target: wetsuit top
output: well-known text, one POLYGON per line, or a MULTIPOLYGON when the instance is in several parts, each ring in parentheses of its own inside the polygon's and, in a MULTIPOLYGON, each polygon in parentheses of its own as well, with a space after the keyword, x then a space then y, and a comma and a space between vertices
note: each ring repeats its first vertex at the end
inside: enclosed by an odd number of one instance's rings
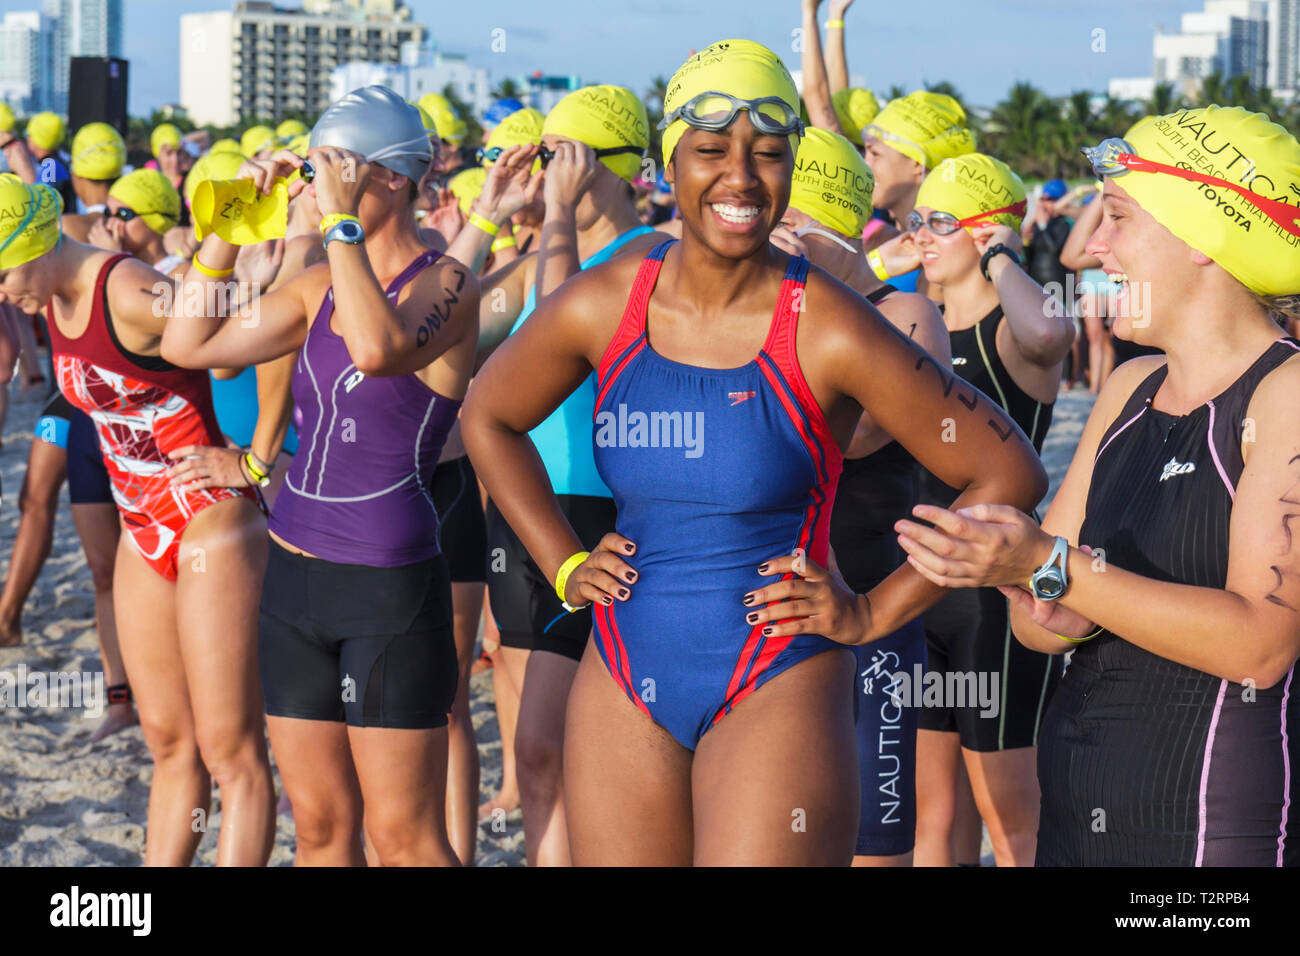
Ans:
MULTIPOLYGON (((1300 865, 1300 688, 1294 685, 1295 667, 1274 688, 1247 688, 1148 652, 1108 631, 1078 647, 1047 710, 1039 739, 1042 798, 1039 862, 1075 865, 1300 865), (1090 826, 1095 808, 1106 808, 1105 829, 1090 826)), ((1254 388, 1270 372, 1300 351, 1300 342, 1280 338, 1222 394, 1181 418, 1154 409, 1151 404, 1168 371, 1164 365, 1142 381, 1100 442, 1079 541, 1105 553, 1105 562, 1146 577, 1203 588, 1225 588, 1228 567, 1230 526, 1235 489, 1244 468, 1241 450, 1244 422, 1254 388)), ((1225 634, 1225 640, 1250 641, 1251 633, 1225 634)))
POLYGON ((647 334, 647 308, 671 240, 654 248, 642 263, 620 326, 599 364, 595 425, 595 461, 617 504, 617 532, 637 543, 636 555, 628 560, 639 574, 631 600, 595 608, 596 645, 614 679, 636 705, 691 750, 706 731, 765 681, 807 657, 840 646, 818 635, 764 638, 761 625, 747 624, 744 593, 774 581, 756 571, 767 560, 802 548, 811 560, 825 566, 830 517, 843 456, 800 369, 795 348, 799 301, 809 267, 806 258, 790 258, 765 345, 753 361, 734 369, 701 368, 669 360, 656 352, 647 334))
MULTIPOLYGON (((594 372, 547 418, 529 433, 542 460, 556 494, 610 497, 610 491, 598 474, 592 454, 590 436, 596 390, 596 378, 594 372)), ((581 269, 585 270, 609 260, 627 243, 655 230, 648 226, 641 226, 625 232, 595 254, 581 263, 581 269)), ((528 293, 523 310, 511 330, 512 335, 536 309, 536 285, 528 293)))
MULTIPOLYGON (((1004 319, 1002 307, 998 305, 970 328, 950 332, 953 371, 977 388, 1012 418, 1030 440, 1036 451, 1040 452, 1051 422, 1054 402, 1043 403, 1024 392, 1012 379, 999 355, 996 344, 998 328, 1004 319)), ((955 500, 959 493, 926 472, 923 493, 926 500, 945 506, 955 500)))
MULTIPOLYGON (((915 498, 915 460, 897 441, 892 441, 862 458, 845 458, 836 494, 831 523, 830 540, 841 572, 850 588, 858 594, 869 590, 898 568, 903 559, 893 528, 894 521, 909 515, 915 498)), ((874 304, 898 291, 891 283, 865 297, 874 304)))
MULTIPOLYGON (((1047 289, 1055 283, 1057 289, 1063 290, 1068 269, 1060 262, 1060 255, 1070 235, 1072 224, 1068 218, 1054 215, 1045 227, 1035 223, 1033 238, 1027 249, 1028 260, 1025 271, 1037 282, 1047 289)), ((1058 295, 1064 295, 1062 290, 1058 295)))
MULTIPOLYGON (((246 448, 250 445, 257 424, 259 409, 255 367, 248 367, 232 379, 212 379, 211 388, 214 406, 221 430, 239 445, 246 448)), ((291 421, 281 449, 290 455, 295 454, 298 446, 298 434, 291 421)))
MULTIPOLYGON (((337 563, 392 567, 424 561, 439 554, 437 515, 429 490, 432 473, 462 403, 431 390, 414 374, 368 377, 355 368, 343 339, 329 327, 334 308, 332 287, 326 295, 297 360, 292 385, 296 407, 301 410, 300 445, 275 504, 268 528, 286 542, 320 558, 337 563)), ((391 302, 412 279, 439 258, 440 253, 428 250, 391 282, 386 291, 391 302)))

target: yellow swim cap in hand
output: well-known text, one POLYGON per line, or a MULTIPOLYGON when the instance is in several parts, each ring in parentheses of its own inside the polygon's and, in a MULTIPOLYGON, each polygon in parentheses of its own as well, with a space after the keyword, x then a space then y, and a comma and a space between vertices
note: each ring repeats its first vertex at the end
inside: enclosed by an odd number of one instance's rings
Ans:
POLYGON ((871 197, 874 189, 874 176, 862 157, 845 137, 820 128, 808 128, 800 145, 796 159, 789 205, 842 235, 859 239, 872 213, 871 197))
POLYGON ((192 204, 192 217, 195 223, 196 236, 200 240, 213 233, 234 245, 249 245, 284 237, 287 231, 288 183, 284 177, 275 179, 270 196, 258 191, 252 179, 222 180, 203 180, 195 189, 192 204))
POLYGON ((969 153, 958 157, 946 159, 926 177, 919 190, 916 205, 951 214, 970 228, 984 222, 1004 225, 1019 231, 1026 209, 1026 191, 1022 181, 1004 162, 983 154, 969 153))
POLYGON ((856 145, 862 145, 862 130, 874 121, 880 110, 879 102, 872 91, 859 88, 839 90, 832 97, 832 104, 843 133, 846 138, 856 145))
POLYGON ((47 111, 36 114, 28 121, 26 132, 28 138, 35 147, 42 150, 51 151, 57 149, 62 142, 66 134, 66 127, 63 118, 52 112, 47 111))
POLYGON ((180 214, 181 202, 180 196, 165 175, 155 169, 141 169, 128 174, 116 181, 109 191, 109 195, 131 209, 156 233, 161 235, 178 223, 180 214))
POLYGON ((0 174, 0 269, 12 269, 38 258, 57 246, 61 238, 62 199, 57 191, 47 184, 28 185, 14 174, 0 174))
POLYGON ((126 160, 126 149, 121 134, 107 123, 95 122, 83 126, 74 136, 71 153, 71 171, 73 175, 93 180, 112 180, 120 176, 126 160))
MULTIPOLYGON (((585 87, 567 95, 555 105, 544 121, 542 134, 562 137, 579 141, 597 150, 625 147, 641 150, 599 157, 599 161, 617 176, 629 182, 639 174, 644 150, 649 146, 649 124, 644 105, 629 88, 607 85, 585 87)), ((502 126, 514 119, 521 111, 517 111, 502 121, 502 126)))
MULTIPOLYGON (((703 92, 717 92, 741 99, 780 98, 797 115, 800 111, 800 97, 789 71, 777 55, 762 45, 746 39, 733 39, 716 42, 688 59, 670 79, 663 107, 665 115, 669 115, 703 92)), ((662 151, 664 166, 668 166, 678 143, 689 127, 680 117, 663 130, 662 151)), ((800 138, 797 133, 789 135, 792 155, 797 155, 800 138)))
POLYGON ((1208 257, 1253 292, 1270 297, 1300 294, 1300 191, 1300 145, 1295 136, 1263 114, 1211 105, 1141 120, 1124 137, 1138 158, 1182 171, 1223 180, 1260 198, 1259 204, 1228 186, 1190 180, 1168 171, 1122 168, 1115 174, 1115 183, 1176 237, 1208 257))
POLYGON ((966 115, 960 104, 950 95, 921 90, 891 101, 876 117, 864 134, 878 139, 886 145, 932 170, 943 160, 973 152, 975 147, 974 137, 966 127, 966 115))

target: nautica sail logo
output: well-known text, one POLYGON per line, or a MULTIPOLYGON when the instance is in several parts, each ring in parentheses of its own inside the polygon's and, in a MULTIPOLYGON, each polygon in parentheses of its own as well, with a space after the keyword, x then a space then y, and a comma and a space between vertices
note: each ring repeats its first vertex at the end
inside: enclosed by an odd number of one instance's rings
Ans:
POLYGON ((1195 471, 1195 465, 1193 462, 1181 463, 1177 462, 1175 458, 1172 457, 1163 467, 1162 473, 1159 481, 1162 482, 1174 476, 1190 473, 1195 471))

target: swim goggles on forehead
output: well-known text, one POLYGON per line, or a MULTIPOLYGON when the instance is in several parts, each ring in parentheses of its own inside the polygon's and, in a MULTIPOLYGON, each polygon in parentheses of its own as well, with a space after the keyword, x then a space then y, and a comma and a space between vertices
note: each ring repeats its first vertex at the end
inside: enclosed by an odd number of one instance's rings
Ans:
POLYGON ((779 97, 761 97, 754 99, 745 99, 715 91, 709 91, 697 95, 664 117, 657 126, 661 131, 679 119, 698 129, 717 132, 728 128, 741 110, 747 110, 754 128, 762 134, 776 136, 803 135, 805 127, 798 114, 792 107, 779 97))
POLYGON ((1137 156, 1132 146, 1120 137, 1106 139, 1094 147, 1085 147, 1080 150, 1091 164, 1096 175, 1101 178, 1122 176, 1134 171, 1172 175, 1185 180, 1226 189, 1235 192, 1260 210, 1287 233, 1300 238, 1300 208, 1256 193, 1236 183, 1190 170, 1160 163, 1137 156))
POLYGON ((911 140, 893 133, 874 123, 864 127, 861 131, 864 140, 871 139, 887 142, 893 142, 905 144, 914 147, 923 157, 929 158, 929 152, 922 146, 911 140))
POLYGON ((1020 202, 960 219, 950 213, 939 211, 931 212, 928 217, 922 217, 920 213, 914 210, 908 216, 906 222, 907 232, 915 233, 925 226, 935 235, 944 236, 950 235, 962 228, 982 224, 989 224, 992 217, 1006 213, 1021 217, 1025 216, 1027 201, 1020 202))

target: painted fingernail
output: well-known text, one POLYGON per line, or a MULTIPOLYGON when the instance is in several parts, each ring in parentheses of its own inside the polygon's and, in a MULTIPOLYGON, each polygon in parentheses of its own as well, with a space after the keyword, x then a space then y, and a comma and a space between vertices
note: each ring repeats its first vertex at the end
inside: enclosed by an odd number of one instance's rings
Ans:
POLYGON ((768 564, 764 563, 758 567, 758 572, 761 574, 767 572, 768 568, 768 564))
POLYGON ((630 543, 624 545, 624 549, 627 553, 631 553, 635 550, 635 546, 630 543))
POLYGON ((770 636, 773 632, 773 627, 769 626, 763 629, 762 633, 766 636, 770 636))
POLYGON ((752 612, 746 616, 747 622, 751 624, 751 625, 757 623, 757 619, 758 615, 757 612, 752 612))
POLYGON ((742 603, 746 605, 750 605, 754 599, 753 593, 745 595, 742 603))
POLYGON ((606 595, 602 597, 602 602, 607 606, 611 604, 613 600, 610 596, 606 595))
POLYGON ((625 574, 626 581, 627 580, 630 582, 634 582, 636 578, 636 574, 634 571, 630 571, 625 574))
POLYGON ((626 599, 630 593, 627 588, 620 588, 618 592, 619 597, 626 599))

